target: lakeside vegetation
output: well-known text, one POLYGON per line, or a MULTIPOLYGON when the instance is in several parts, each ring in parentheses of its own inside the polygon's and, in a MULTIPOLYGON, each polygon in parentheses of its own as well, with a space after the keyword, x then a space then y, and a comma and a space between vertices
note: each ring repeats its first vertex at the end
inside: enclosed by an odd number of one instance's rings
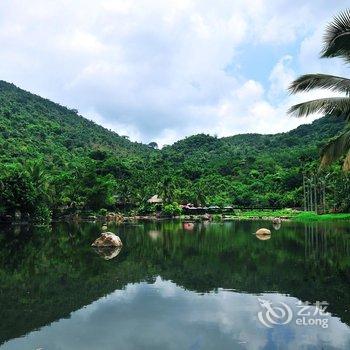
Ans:
POLYGON ((326 192, 326 210, 350 211, 350 178, 341 171, 341 164, 335 164, 324 173, 317 173, 320 147, 329 139, 341 132, 345 124, 344 120, 328 116, 283 134, 269 135, 250 134, 219 138, 203 134, 192 136, 159 150, 153 144, 147 145, 131 142, 127 138, 105 129, 81 117, 74 111, 24 91, 7 82, 0 82, 0 89, 0 200, 0 215, 7 218, 35 222, 44 222, 67 215, 103 214, 109 211, 136 214, 152 212, 155 208, 146 201, 155 194, 162 197, 169 210, 173 208, 178 214, 178 204, 211 205, 281 209, 285 207, 303 207, 302 174, 317 174, 321 178, 327 175, 326 192))
POLYGON ((228 216, 229 217, 236 218, 241 220, 262 219, 270 219, 279 218, 286 219, 294 221, 300 221, 304 222, 313 221, 319 221, 342 220, 350 220, 350 213, 339 213, 317 214, 314 212, 305 212, 297 210, 289 209, 282 209, 280 210, 255 210, 239 211, 235 211, 234 215, 228 216))

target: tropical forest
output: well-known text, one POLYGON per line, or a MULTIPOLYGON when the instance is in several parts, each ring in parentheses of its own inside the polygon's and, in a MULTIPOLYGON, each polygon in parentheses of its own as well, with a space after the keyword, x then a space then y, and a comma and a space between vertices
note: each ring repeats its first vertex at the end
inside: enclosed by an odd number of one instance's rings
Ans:
POLYGON ((189 203, 196 205, 240 208, 245 209, 272 209, 297 208, 320 212, 346 212, 350 210, 350 178, 342 169, 342 159, 320 172, 320 152, 332 139, 346 136, 346 120, 344 116, 329 115, 285 133, 270 135, 246 134, 220 138, 204 134, 194 135, 158 150, 155 144, 135 143, 80 116, 76 110, 71 110, 25 91, 11 84, 2 81, 0 85, 0 118, 1 170, 0 174, 1 196, 0 212, 3 219, 16 219, 16 213, 24 220, 36 222, 47 222, 65 215, 81 214, 86 216, 111 211, 126 213, 143 214, 151 212, 155 209, 147 200, 156 194, 163 198, 165 203, 173 206, 169 211, 175 211, 179 205, 189 203), (313 201, 307 200, 303 197, 312 192, 313 201))

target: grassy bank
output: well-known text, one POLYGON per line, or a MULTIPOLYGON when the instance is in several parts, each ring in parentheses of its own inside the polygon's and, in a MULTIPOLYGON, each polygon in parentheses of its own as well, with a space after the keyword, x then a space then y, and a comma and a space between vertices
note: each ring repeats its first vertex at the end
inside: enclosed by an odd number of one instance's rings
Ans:
POLYGON ((303 212, 290 209, 282 209, 280 210, 263 210, 241 211, 235 212, 234 217, 240 219, 269 219, 279 217, 283 219, 288 219, 298 221, 317 221, 340 220, 350 220, 350 213, 345 213, 323 214, 317 214, 313 212, 303 212))
POLYGON ((302 212, 300 213, 294 217, 295 220, 302 221, 320 221, 339 220, 350 220, 350 213, 344 213, 324 214, 318 215, 312 212, 302 212))

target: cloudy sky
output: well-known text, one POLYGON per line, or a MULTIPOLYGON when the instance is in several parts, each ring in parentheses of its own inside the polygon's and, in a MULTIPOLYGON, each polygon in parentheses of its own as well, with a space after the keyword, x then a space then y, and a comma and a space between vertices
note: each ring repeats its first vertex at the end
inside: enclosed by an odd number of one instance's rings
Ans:
MULTIPOLYGON (((202 132, 224 136, 248 132, 273 133, 291 129, 307 120, 296 120, 286 115, 287 108, 293 103, 303 100, 305 96, 288 96, 285 90, 291 80, 300 74, 311 72, 324 72, 336 74, 350 74, 342 62, 335 60, 319 60, 318 55, 321 48, 323 30, 327 22, 340 10, 346 8, 347 1, 312 0, 230 0, 59 0, 0 0, 0 79, 12 82, 25 89, 72 108, 77 108, 82 115, 135 140, 145 142, 155 141, 162 145, 171 143, 192 134, 202 132)), ((317 90, 312 97, 323 96, 317 90)))

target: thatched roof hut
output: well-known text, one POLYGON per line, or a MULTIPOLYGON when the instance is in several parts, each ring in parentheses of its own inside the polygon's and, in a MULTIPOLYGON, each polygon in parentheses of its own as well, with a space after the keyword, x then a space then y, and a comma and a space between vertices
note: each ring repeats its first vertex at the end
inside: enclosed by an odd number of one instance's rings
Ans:
POLYGON ((163 200, 159 197, 157 196, 159 195, 155 195, 153 196, 149 199, 148 200, 147 202, 151 204, 162 204, 163 200))

